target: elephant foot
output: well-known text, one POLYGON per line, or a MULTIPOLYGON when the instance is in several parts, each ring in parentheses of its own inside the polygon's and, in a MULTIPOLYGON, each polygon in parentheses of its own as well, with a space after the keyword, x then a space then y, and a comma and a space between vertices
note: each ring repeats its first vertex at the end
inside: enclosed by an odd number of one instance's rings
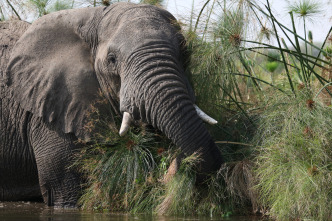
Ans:
POLYGON ((67 202, 60 200, 62 201, 56 201, 54 195, 54 191, 52 189, 48 189, 46 192, 47 196, 47 202, 46 200, 47 206, 51 207, 52 206, 56 209, 77 209, 77 207, 76 203, 67 202))
POLYGON ((76 203, 78 198, 77 197, 78 194, 75 194, 76 191, 74 191, 74 194, 62 193, 57 192, 59 191, 55 191, 50 189, 48 190, 47 190, 44 197, 44 201, 47 205, 47 206, 56 208, 57 209, 69 209, 78 208, 76 203))
POLYGON ((78 179, 70 173, 67 173, 64 177, 63 182, 57 183, 49 183, 46 185, 42 185, 41 188, 42 189, 44 202, 49 206, 53 206, 55 208, 77 208, 77 202, 80 191, 78 187, 80 185, 77 181, 78 179))

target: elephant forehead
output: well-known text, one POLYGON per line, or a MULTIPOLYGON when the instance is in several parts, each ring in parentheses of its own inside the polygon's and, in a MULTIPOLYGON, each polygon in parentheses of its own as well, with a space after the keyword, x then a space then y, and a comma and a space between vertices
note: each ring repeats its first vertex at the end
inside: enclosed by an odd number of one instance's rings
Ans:
POLYGON ((166 41, 171 41, 173 42, 176 38, 176 32, 166 24, 159 22, 144 22, 139 21, 128 24, 120 34, 120 35, 116 37, 125 37, 125 39, 130 39, 130 41, 136 44, 144 40, 145 39, 162 39, 166 41))
POLYGON ((100 30, 99 34, 101 40, 105 40, 111 36, 116 35, 120 35, 123 37, 125 34, 130 35, 138 35, 141 33, 157 34, 158 32, 151 31, 153 30, 164 29, 162 30, 170 29, 174 29, 173 22, 177 20, 168 12, 162 9, 149 5, 140 5, 128 3, 123 3, 119 4, 115 4, 110 7, 106 10, 104 12, 103 18, 100 24, 100 30))
POLYGON ((124 22, 129 21, 129 22, 137 18, 143 17, 147 17, 163 19, 164 21, 168 22, 172 20, 175 20, 174 16, 167 11, 160 8, 154 6, 141 4, 125 3, 117 3, 109 7, 104 10, 104 17, 106 22, 112 22, 112 25, 117 25, 124 22))
POLYGON ((166 37, 170 37, 176 33, 177 32, 171 23, 166 22, 157 18, 145 17, 142 17, 135 19, 130 22, 125 24, 125 23, 120 26, 121 29, 124 30, 130 34, 136 34, 133 36, 137 36, 141 35, 146 36, 166 37))
POLYGON ((115 48, 121 51, 125 55, 129 56, 135 51, 143 46, 147 48, 150 46, 156 47, 155 43, 158 43, 159 47, 165 47, 172 48, 174 53, 178 54, 180 49, 179 34, 175 29, 168 24, 158 21, 147 21, 137 20, 131 23, 122 24, 113 35, 112 34, 108 40, 107 38, 107 44, 109 49, 115 48))

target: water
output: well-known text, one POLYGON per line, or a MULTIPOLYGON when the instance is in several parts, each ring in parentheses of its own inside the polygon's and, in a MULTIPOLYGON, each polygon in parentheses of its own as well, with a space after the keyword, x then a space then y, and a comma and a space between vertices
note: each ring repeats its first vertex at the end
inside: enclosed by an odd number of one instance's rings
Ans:
POLYGON ((101 213, 95 212, 81 211, 77 209, 56 209, 49 207, 42 203, 30 202, 0 202, 0 221, 59 221, 142 221, 152 221, 156 220, 161 221, 207 221, 214 220, 237 221, 255 221, 262 220, 257 217, 238 217, 224 218, 196 217, 179 217, 163 216, 141 215, 135 215, 116 213, 101 213))

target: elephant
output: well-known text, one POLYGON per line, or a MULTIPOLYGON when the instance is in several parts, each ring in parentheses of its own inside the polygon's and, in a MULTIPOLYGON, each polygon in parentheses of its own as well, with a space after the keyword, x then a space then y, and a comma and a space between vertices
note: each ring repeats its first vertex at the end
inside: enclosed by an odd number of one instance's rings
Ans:
POLYGON ((78 139, 88 140, 92 135, 84 129, 89 108, 96 99, 100 90, 110 105, 123 120, 119 132, 123 137, 133 122, 141 121, 161 131, 180 149, 179 161, 184 157, 197 152, 202 159, 197 167, 197 173, 203 177, 218 169, 224 161, 219 150, 203 122, 217 123, 195 105, 195 94, 185 73, 187 51, 185 39, 175 18, 166 10, 150 5, 127 3, 115 3, 105 7, 84 8, 64 10, 45 15, 30 24, 23 22, 13 22, 1 23, 0 41, 2 48, 1 68, 0 123, 0 201, 43 199, 48 205, 60 207, 75 207, 80 193, 81 175, 70 166, 73 162, 75 152, 81 149, 78 139))

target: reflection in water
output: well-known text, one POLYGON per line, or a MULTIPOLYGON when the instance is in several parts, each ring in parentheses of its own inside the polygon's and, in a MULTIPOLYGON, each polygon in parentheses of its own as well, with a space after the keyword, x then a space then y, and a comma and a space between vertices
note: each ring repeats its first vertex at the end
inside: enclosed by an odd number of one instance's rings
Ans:
POLYGON ((159 220, 158 221, 205 221, 210 220, 245 221, 257 221, 260 219, 253 217, 236 217, 227 219, 203 217, 175 217, 163 216, 141 215, 133 215, 117 213, 99 213, 95 212, 81 211, 77 209, 56 209, 49 207, 42 203, 28 202, 0 202, 0 221, 16 221, 20 220, 29 221, 93 221, 151 221, 159 220))

